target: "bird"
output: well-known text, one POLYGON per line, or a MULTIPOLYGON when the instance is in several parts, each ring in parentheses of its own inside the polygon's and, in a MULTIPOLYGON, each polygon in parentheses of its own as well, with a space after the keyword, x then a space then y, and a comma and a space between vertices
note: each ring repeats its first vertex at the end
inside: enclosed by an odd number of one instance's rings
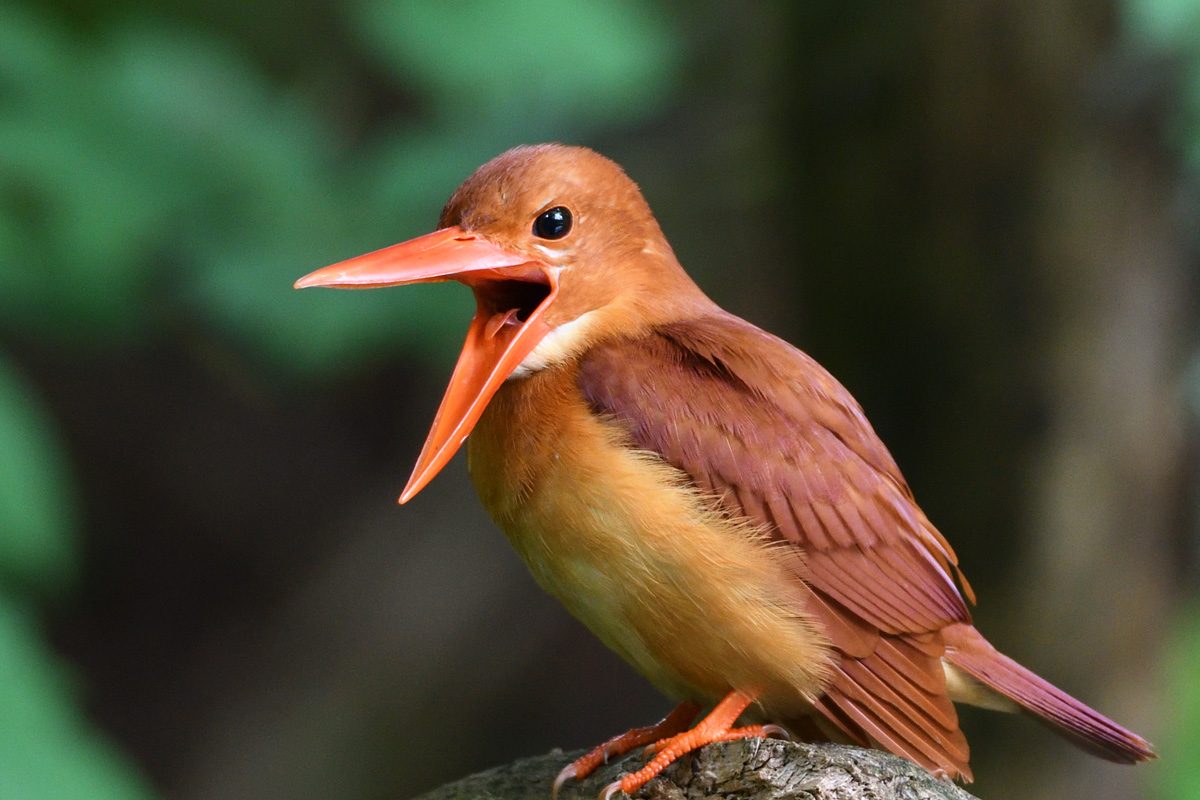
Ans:
POLYGON ((684 271, 638 187, 616 163, 586 147, 544 144, 513 148, 480 167, 449 197, 435 232, 312 272, 294 285, 360 289, 452 280, 471 288, 477 305, 463 349, 400 503, 409 502, 467 442, 467 467, 481 503, 547 592, 678 706, 660 722, 616 736, 563 768, 552 789, 584 777, 610 757, 647 745, 649 761, 604 791, 633 793, 680 756, 714 741, 782 734, 888 750, 948 779, 972 780, 968 747, 954 703, 1023 712, 1094 755, 1127 765, 1156 757, 1150 744, 996 650, 971 623, 975 598, 950 544, 923 513, 898 466, 847 389, 805 352, 717 306, 684 271))

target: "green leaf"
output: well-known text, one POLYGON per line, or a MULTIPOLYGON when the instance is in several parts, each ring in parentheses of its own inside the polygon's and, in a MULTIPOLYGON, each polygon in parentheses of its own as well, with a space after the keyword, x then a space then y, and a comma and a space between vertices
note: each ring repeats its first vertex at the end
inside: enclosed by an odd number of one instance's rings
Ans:
POLYGON ((1200 661, 1200 608, 1194 605, 1176 621, 1169 642, 1165 662, 1167 677, 1164 696, 1170 698, 1170 726, 1161 747, 1162 767, 1158 772, 1162 787, 1162 796, 1168 800, 1200 800, 1200 672, 1196 669, 1200 661))
POLYGON ((0 453, 5 454, 0 460, 0 580, 40 589, 59 588, 74 575, 76 568, 76 501, 66 455, 51 426, 34 399, 30 390, 7 361, 0 359, 0 453))
POLYGON ((1126 34, 1140 47, 1168 56, 1178 65, 1180 90, 1171 116, 1169 134, 1171 141, 1183 154, 1192 171, 1200 170, 1200 0, 1127 0, 1122 5, 1126 34))
POLYGON ((40 642, 40 632, 30 623, 27 611, 0 593, 0 659, 5 677, 0 682, 0 796, 9 800, 139 800, 154 796, 151 790, 125 759, 81 718, 70 696, 70 676, 40 642))
POLYGON ((1155 46, 1176 49, 1195 49, 1200 43, 1200 0, 1126 0, 1123 7, 1125 14, 1127 30, 1155 46))
POLYGON ((539 119, 557 121, 612 122, 634 119, 652 109, 668 87, 676 62, 674 40, 663 17, 651 5, 620 0, 580 0, 568 3, 547 3, 540 0, 464 0, 451 4, 429 0, 379 0, 362 5, 358 27, 367 41, 404 77, 424 87, 438 108, 467 124, 493 118, 539 119))
POLYGON ((680 58, 666 19, 652 5, 624 0, 582 0, 572 5, 468 0, 453 4, 364 0, 356 16, 357 30, 407 80, 430 95, 435 113, 418 128, 381 126, 367 142, 341 142, 319 113, 271 82, 244 52, 197 30, 130 20, 87 37, 36 14, 1 7, 0 52, 0 320, 50 339, 152 335, 166 328, 205 328, 261 360, 309 373, 339 370, 400 344, 442 358, 456 345, 470 315, 469 294, 441 287, 349 295, 292 292, 291 282, 312 269, 431 230, 449 193, 480 163, 517 143, 556 139, 576 142, 598 126, 630 121, 654 110, 669 87, 680 58))

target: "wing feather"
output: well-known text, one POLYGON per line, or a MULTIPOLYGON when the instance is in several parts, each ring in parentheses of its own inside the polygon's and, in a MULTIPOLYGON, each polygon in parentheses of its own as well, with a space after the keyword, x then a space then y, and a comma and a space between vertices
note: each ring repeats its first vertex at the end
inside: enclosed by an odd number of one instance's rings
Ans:
POLYGON ((947 692, 940 659, 945 649, 939 631, 950 624, 970 621, 954 552, 917 506, 896 465, 849 393, 812 359, 778 339, 729 314, 666 326, 641 338, 618 340, 591 348, 578 364, 578 386, 592 409, 625 425, 633 446, 659 454, 730 513, 746 517, 803 556, 795 572, 804 585, 797 601, 820 622, 841 656, 826 694, 815 706, 851 742, 881 745, 934 769, 967 776, 967 747, 947 692))

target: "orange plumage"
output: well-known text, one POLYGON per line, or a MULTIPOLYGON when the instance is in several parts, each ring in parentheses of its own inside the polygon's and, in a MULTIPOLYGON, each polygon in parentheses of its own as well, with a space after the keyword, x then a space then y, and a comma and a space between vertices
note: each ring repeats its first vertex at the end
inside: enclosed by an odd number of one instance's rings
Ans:
MULTIPOLYGON (((403 500, 416 493, 468 437, 469 469, 483 504, 529 566, 540 584, 682 708, 657 728, 610 743, 604 753, 622 752, 649 738, 667 737, 651 766, 615 787, 631 792, 675 756, 707 741, 763 733, 763 728, 734 729, 736 718, 751 701, 758 719, 807 735, 887 749, 943 774, 970 780, 968 749, 952 701, 1027 712, 1098 756, 1127 764, 1153 757, 1147 743, 1000 654, 972 627, 966 599, 974 600, 951 547, 921 511, 890 455, 849 393, 808 355, 715 306, 683 272, 635 184, 613 162, 585 149, 544 145, 510 151, 482 167, 453 194, 435 234, 318 271, 296 285, 370 287, 455 278, 475 290, 478 307, 462 356, 403 500), (691 733, 682 730, 701 706, 718 708, 691 733)), ((600 749, 566 770, 563 778, 583 775, 599 761, 600 749)))

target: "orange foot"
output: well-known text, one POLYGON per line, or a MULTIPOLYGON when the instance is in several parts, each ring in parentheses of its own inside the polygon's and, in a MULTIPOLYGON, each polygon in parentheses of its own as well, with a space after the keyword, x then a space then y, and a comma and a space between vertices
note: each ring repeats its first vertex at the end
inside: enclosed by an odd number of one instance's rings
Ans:
POLYGON ((725 697, 704 719, 693 728, 657 742, 650 749, 656 754, 643 768, 606 787, 600 795, 601 800, 609 800, 618 791, 631 795, 678 758, 703 746, 713 742, 760 736, 781 731, 777 726, 764 726, 758 725, 739 728, 732 727, 740 715, 760 695, 762 691, 735 690, 725 697))
POLYGON ((618 756, 647 743, 662 743, 681 732, 686 731, 701 709, 697 703, 683 702, 657 724, 631 730, 612 738, 589 752, 566 767, 557 775, 552 788, 552 800, 556 800, 561 786, 569 779, 583 779, 611 757, 618 756))

